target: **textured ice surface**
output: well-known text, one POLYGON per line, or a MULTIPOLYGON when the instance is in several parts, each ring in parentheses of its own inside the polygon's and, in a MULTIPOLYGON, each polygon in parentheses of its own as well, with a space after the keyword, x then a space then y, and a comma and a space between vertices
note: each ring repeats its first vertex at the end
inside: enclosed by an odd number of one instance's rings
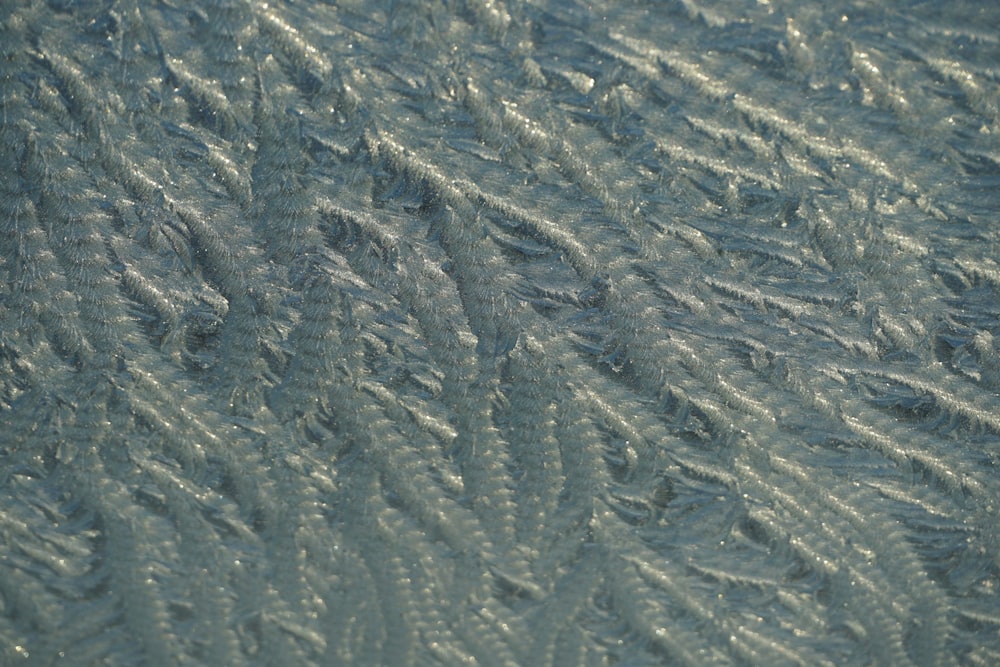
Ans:
POLYGON ((990 3, 750 2, 183 2, 4 2, 0 40, 0 439, 0 664, 119 665, 653 665, 672 664, 983 665, 1000 663, 1000 221, 1000 11, 990 3))

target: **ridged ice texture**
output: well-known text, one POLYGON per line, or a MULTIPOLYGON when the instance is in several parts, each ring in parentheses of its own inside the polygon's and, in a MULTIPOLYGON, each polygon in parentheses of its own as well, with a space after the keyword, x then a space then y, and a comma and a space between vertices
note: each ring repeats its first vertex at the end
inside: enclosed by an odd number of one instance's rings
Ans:
POLYGON ((61 665, 1000 665, 1000 12, 991 3, 749 2, 420 1, 390 2, 8 0, 0 18, 0 646, 0 664, 61 665))

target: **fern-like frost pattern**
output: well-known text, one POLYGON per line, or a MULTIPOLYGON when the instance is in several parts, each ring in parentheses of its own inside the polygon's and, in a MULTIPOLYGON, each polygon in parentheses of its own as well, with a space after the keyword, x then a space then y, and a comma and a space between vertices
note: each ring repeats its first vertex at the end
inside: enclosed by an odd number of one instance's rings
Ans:
POLYGON ((412 2, 188 0, 167 3, 12 0, 0 22, 0 424, 0 663, 42 665, 731 665, 984 665, 1000 663, 1000 226, 999 11, 982 3, 885 9, 858 2, 412 2))

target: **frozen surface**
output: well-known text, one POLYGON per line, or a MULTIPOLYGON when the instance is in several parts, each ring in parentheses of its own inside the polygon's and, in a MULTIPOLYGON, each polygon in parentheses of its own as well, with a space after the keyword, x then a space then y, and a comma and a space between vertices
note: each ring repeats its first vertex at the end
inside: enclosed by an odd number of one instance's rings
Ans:
POLYGON ((1000 6, 994 3, 768 2, 185 2, 4 1, 0 46, 0 516, 0 664, 61 665, 907 665, 1000 665, 1000 6))

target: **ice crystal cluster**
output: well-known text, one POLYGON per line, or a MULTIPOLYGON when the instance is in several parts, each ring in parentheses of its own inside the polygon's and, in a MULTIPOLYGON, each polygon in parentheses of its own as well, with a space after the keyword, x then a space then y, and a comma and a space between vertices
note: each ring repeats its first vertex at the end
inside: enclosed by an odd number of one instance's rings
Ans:
POLYGON ((0 19, 0 665, 998 665, 1000 657, 1000 10, 990 2, 449 0, 324 2, 319 0, 5 0, 0 19))

